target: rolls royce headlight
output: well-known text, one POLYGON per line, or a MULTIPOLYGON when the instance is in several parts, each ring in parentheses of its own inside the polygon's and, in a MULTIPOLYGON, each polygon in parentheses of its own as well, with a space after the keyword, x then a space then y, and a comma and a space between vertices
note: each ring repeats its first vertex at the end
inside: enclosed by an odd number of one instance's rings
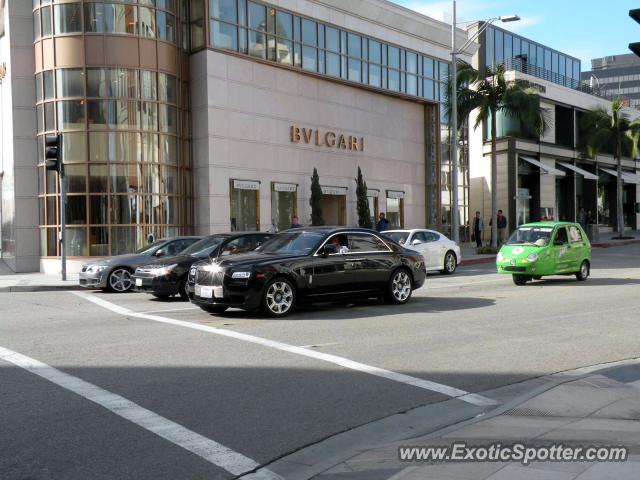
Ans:
POLYGON ((251 277, 251 272, 249 271, 235 271, 237 272, 233 272, 232 277, 234 279, 247 279, 251 277))
POLYGON ((530 262, 534 262, 538 260, 538 255, 536 253, 532 253, 527 256, 527 260, 530 262))
POLYGON ((203 267, 202 266, 202 270, 207 272, 214 273, 219 273, 224 271, 224 268, 217 264, 210 264, 203 267))

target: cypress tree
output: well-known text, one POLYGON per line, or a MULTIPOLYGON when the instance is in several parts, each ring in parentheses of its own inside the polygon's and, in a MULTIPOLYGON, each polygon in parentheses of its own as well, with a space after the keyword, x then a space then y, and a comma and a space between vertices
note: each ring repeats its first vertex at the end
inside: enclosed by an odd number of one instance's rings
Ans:
POLYGON ((319 175, 316 168, 314 168, 312 177, 311 178, 311 194, 309 202, 311 209, 311 220, 313 226, 320 226, 324 225, 321 202, 322 196, 322 189, 320 185, 319 175))
POLYGON ((365 181, 364 181, 360 167, 358 167, 358 174, 355 180, 357 185, 356 190, 358 222, 360 227, 365 228, 372 228, 372 224, 367 192, 367 186, 365 181))

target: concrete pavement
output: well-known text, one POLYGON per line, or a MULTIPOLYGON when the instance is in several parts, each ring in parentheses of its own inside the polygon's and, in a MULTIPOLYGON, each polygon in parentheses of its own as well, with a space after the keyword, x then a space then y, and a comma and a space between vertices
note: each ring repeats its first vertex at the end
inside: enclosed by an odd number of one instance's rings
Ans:
MULTIPOLYGON (((284 478, 306 478, 326 472, 352 457, 407 439, 419 438, 482 414, 489 415, 497 407, 469 403, 432 385, 481 394, 502 406, 546 384, 548 374, 638 356, 637 287, 640 282, 640 245, 594 251, 593 275, 586 283, 560 276, 516 287, 509 276, 496 275, 491 264, 463 267, 454 275, 431 275, 409 304, 398 307, 371 301, 304 308, 285 319, 273 320, 233 309, 217 317, 181 301, 159 301, 143 294, 118 295, 83 291, 100 305, 76 295, 81 292, 0 293, 0 347, 23 355, 77 380, 57 383, 38 375, 35 369, 17 365, 5 354, 0 355, 0 440, 4 455, 0 459, 0 478, 9 480, 29 478, 101 479, 230 478, 236 475, 184 448, 200 443, 180 441, 197 434, 205 446, 214 442, 284 478), (158 431, 188 430, 174 443, 145 428, 147 415, 138 416, 127 401, 147 410, 158 431), (308 456, 282 470, 278 463, 297 453, 308 456), (120 396, 114 411, 97 402, 111 399, 120 396), (314 447, 324 463, 310 466, 314 447), (92 400, 77 393, 105 390, 92 400), (376 375, 382 370, 396 374, 387 378, 376 375), (81 390, 68 390, 83 381, 81 390)), ((369 478, 383 478, 368 467, 369 478)), ((244 476, 252 480, 250 468, 244 476)))
MULTIPOLYGON (((567 372, 546 377, 543 384, 492 411, 426 435, 400 440, 381 447, 361 452, 313 477, 318 480, 369 480, 377 478, 399 480, 547 480, 599 480, 605 478, 620 480, 636 480, 640 469, 640 417, 640 360, 633 360, 614 367, 603 366, 597 373, 567 372), (503 446, 524 443, 527 447, 561 445, 568 447, 610 446, 628 448, 629 456, 625 462, 553 462, 535 461, 525 466, 520 462, 399 461, 399 449, 407 446, 432 447, 448 446, 462 441, 470 447, 487 447, 498 442, 503 446)), ((278 472, 278 463, 270 467, 278 472)), ((293 474, 287 478, 303 478, 293 474)))

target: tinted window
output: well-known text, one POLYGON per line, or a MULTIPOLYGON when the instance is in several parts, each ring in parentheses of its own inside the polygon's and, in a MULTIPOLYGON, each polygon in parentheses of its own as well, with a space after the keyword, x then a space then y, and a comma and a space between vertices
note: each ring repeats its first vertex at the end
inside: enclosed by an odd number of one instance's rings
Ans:
POLYGON ((439 240, 440 238, 439 234, 432 232, 424 232, 425 237, 427 242, 435 242, 439 240))
POLYGON ((375 236, 370 234, 358 233, 350 234, 349 233, 350 252, 385 252, 389 251, 388 247, 379 239, 375 236))
POLYGON ((409 232, 385 232, 385 235, 389 237, 398 243, 402 244, 406 241, 409 234, 409 232))
POLYGON ((197 241, 196 239, 181 239, 183 240, 178 240, 171 243, 167 246, 167 255, 175 255, 181 252, 191 245, 197 241))
POLYGON ((194 243, 181 253, 185 255, 192 255, 198 257, 205 257, 211 255, 215 249, 219 248, 218 247, 226 237, 222 236, 215 236, 213 237, 207 237, 198 241, 194 243))
POLYGON ((157 248, 165 244, 167 240, 159 240, 143 247, 135 252, 135 253, 139 254, 146 253, 150 253, 157 248))
POLYGON ((293 254, 300 255, 309 253, 318 246, 324 235, 313 232, 302 232, 298 233, 283 233, 273 236, 260 247, 260 251, 266 253, 293 254))
POLYGON ((567 232, 565 227, 559 227, 557 231, 555 238, 555 241, 558 242, 567 243, 568 239, 567 232))

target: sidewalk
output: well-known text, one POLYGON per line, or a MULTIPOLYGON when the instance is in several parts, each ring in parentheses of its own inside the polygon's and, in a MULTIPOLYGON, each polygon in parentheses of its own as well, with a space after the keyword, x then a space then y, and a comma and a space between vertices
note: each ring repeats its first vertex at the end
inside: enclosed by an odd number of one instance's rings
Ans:
POLYGON ((473 480, 598 480, 602 479, 629 480, 639 478, 640 462, 640 362, 632 361, 620 366, 580 376, 570 381, 563 380, 561 373, 546 378, 557 378, 552 388, 544 386, 519 403, 509 403, 474 418, 425 436, 401 440, 380 448, 362 452, 314 477, 319 480, 473 480), (535 462, 525 467, 518 462, 403 462, 398 460, 398 446, 448 446, 454 442, 465 442, 470 446, 486 446, 498 442, 504 445, 523 443, 528 447, 561 444, 565 446, 623 446, 629 449, 629 458, 622 462, 535 462))
POLYGON ((45 291, 68 290, 76 290, 81 288, 78 283, 78 274, 69 274, 66 281, 61 281, 61 274, 53 275, 49 275, 37 272, 33 273, 15 273, 0 259, 0 293, 13 292, 28 292, 45 291))

